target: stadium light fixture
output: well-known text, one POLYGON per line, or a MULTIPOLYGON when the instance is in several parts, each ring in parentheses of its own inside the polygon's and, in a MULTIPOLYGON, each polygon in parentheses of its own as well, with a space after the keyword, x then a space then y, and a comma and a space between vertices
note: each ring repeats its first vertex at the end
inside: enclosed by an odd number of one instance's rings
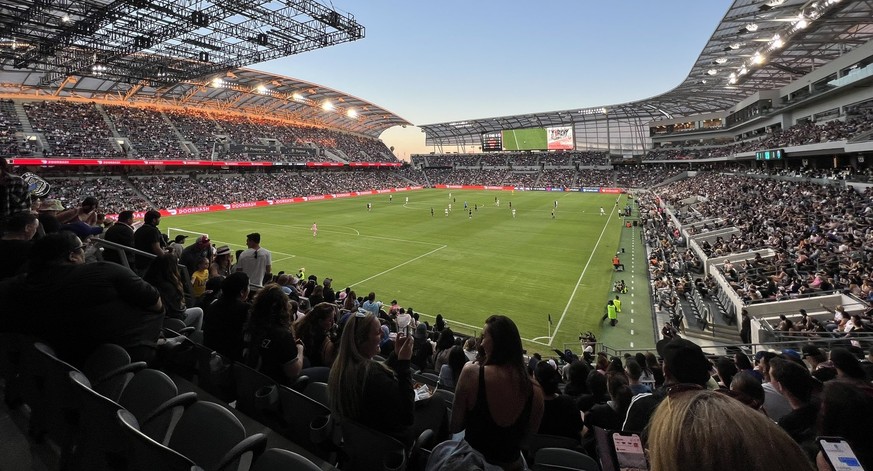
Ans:
POLYGON ((717 74, 717 70, 715 69, 709 69, 707 72, 708 75, 712 76, 717 74))
POLYGON ((322 105, 322 109, 325 111, 333 111, 335 108, 332 102, 328 100, 326 100, 322 105))
POLYGON ((348 118, 353 119, 357 119, 358 115, 357 111, 353 108, 351 108, 347 110, 346 114, 348 118))
POLYGON ((741 44, 739 43, 733 43, 728 47, 732 50, 736 50, 740 48, 741 46, 741 44))
POLYGON ((724 57, 720 57, 716 59, 715 58, 715 62, 720 65, 723 64, 725 64, 728 60, 728 59, 724 57))
POLYGON ((211 83, 214 88, 218 88, 223 87, 224 83, 223 79, 219 77, 215 77, 212 81, 211 83))
POLYGON ((759 52, 755 52, 752 58, 752 63, 756 65, 759 65, 765 62, 765 57, 759 52))
POLYGON ((772 40, 772 42, 770 48, 772 50, 783 48, 784 42, 779 34, 775 34, 772 40))
POLYGON ((264 84, 260 84, 255 87, 257 92, 262 94, 266 94, 268 90, 266 86, 264 84))
POLYGON ((758 30, 759 26, 755 23, 753 22, 746 25, 745 26, 746 31, 750 32, 754 32, 758 30))
POLYGON ((64 14, 61 20, 64 23, 69 23, 71 20, 70 16, 68 14, 64 14))

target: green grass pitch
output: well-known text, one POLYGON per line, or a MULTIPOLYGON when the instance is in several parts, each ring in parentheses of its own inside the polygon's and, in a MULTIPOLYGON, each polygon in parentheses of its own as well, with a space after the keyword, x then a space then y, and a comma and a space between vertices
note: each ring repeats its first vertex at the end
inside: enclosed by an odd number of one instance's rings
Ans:
POLYGON ((548 147, 546 130, 543 128, 531 128, 527 129, 507 130, 503 131, 502 140, 504 150, 530 150, 547 149, 548 147))
MULTIPOLYGON (((479 332, 488 314, 503 313, 515 319, 528 350, 544 352, 576 342, 580 331, 599 331, 600 319, 610 292, 613 272, 611 260, 619 245, 622 223, 615 204, 618 195, 547 192, 433 190, 394 193, 392 203, 387 194, 162 218, 160 228, 165 232, 171 228, 208 234, 215 245, 228 245, 234 250, 244 248, 246 233, 261 232, 262 246, 273 253, 273 272, 294 272, 304 266, 307 274, 333 278, 336 291, 349 286, 361 297, 373 290, 385 304, 396 298, 403 307, 411 307, 429 321, 440 312, 455 331, 471 334, 479 332), (319 234, 314 238, 310 226, 317 222, 319 234), (607 209, 607 216, 599 215, 600 207, 607 209), (451 202, 452 209, 448 217, 445 212, 451 202), (509 204, 517 211, 514 219, 509 204), (548 317, 552 319, 550 338, 548 317), (557 200, 554 220, 551 214, 557 200)), ((626 196, 621 196, 620 207, 624 207, 626 196)))

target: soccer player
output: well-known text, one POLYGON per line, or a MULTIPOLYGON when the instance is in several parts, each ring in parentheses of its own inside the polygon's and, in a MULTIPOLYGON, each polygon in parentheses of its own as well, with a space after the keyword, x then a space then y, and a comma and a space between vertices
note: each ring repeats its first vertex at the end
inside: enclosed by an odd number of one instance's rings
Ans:
POLYGON ((317 237, 318 228, 317 227, 317 223, 314 222, 312 226, 311 225, 311 230, 313 234, 313 237, 317 237))
POLYGON ((601 216, 605 215, 605 212, 603 207, 601 205, 600 210, 600 214, 601 216))
POLYGON ((515 218, 516 216, 516 210, 514 207, 512 210, 512 217, 515 218))
POLYGON ((558 204, 558 202, 556 199, 554 202, 554 208, 557 208, 558 204))
POLYGON ((451 211, 452 209, 452 205, 450 202, 448 205, 448 211, 451 211))
POLYGON ((367 211, 370 212, 372 207, 371 203, 367 203, 367 211))
POLYGON ((408 204, 409 202, 409 198, 407 195, 405 198, 405 204, 408 204))
POLYGON ((433 207, 431 207, 430 211, 432 218, 434 215, 434 211, 433 207))
POLYGON ((498 208, 500 205, 500 200, 498 199, 494 200, 497 202, 495 204, 498 208))
POLYGON ((468 217, 471 218, 472 218, 472 210, 470 209, 468 209, 469 214, 468 217))
POLYGON ((393 201, 393 194, 389 194, 389 203, 392 203, 393 201))
POLYGON ((551 218, 554 219, 556 218, 555 211, 553 208, 551 211, 551 218))
POLYGON ((449 213, 449 209, 447 208, 445 209, 444 210, 445 216, 448 217, 449 213))

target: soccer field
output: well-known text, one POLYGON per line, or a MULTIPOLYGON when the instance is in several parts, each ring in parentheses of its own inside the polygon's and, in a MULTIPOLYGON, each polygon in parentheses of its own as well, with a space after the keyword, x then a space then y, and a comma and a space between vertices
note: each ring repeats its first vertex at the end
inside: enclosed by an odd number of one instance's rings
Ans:
MULTIPOLYGON (((163 217, 160 228, 174 236, 179 233, 207 233, 215 245, 229 245, 233 250, 244 248, 246 233, 260 232, 263 247, 273 252, 273 272, 295 272, 304 266, 307 274, 333 278, 337 292, 349 285, 361 297, 372 291, 386 304, 394 299, 422 314, 422 320, 432 321, 435 314, 441 313, 455 332, 478 333, 488 315, 498 312, 513 317, 529 350, 545 352, 577 340, 580 331, 599 331, 600 318, 610 293, 613 269, 610 261, 618 247, 622 224, 615 202, 619 195, 569 192, 452 191, 435 189, 394 193, 390 203, 388 194, 317 201, 295 204, 190 215, 163 217), (319 234, 314 238, 311 229, 316 222, 319 234), (444 214, 450 203, 453 207, 448 217, 444 214), (606 216, 600 216, 600 206, 606 210, 606 216), (557 200, 554 220, 551 216, 557 200)), ((619 207, 624 207, 627 196, 621 195, 619 207)))

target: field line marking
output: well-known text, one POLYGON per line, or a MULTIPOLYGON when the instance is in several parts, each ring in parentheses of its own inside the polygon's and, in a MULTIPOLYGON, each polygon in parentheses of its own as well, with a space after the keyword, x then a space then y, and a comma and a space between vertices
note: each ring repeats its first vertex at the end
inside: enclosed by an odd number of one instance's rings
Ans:
MULTIPOLYGON (((211 239, 211 242, 215 242, 217 244, 227 245, 230 247, 247 247, 242 244, 233 243, 219 240, 211 239)), ((270 251, 271 255, 274 254, 284 255, 289 256, 285 258, 293 258, 297 255, 280 252, 274 251, 266 249, 270 251)), ((273 260, 274 263, 277 260, 273 260)))
POLYGON ((551 346, 557 333, 560 329, 562 323, 573 301, 581 283, 581 281, 585 274, 595 254, 604 234, 609 225, 615 211, 613 209, 609 214, 608 218, 594 247, 591 252, 591 254, 580 275, 575 286, 554 330, 554 334, 548 345, 551 346))
POLYGON ((447 245, 443 245, 439 247, 426 253, 413 258, 395 266, 376 274, 365 279, 349 285, 351 287, 355 286, 375 278, 399 268, 415 261, 422 258, 430 255, 434 253, 447 247, 447 245))
POLYGON ((272 260, 272 262, 273 264, 296 257, 295 255, 290 255, 292 256, 285 257, 278 259, 272 260))

